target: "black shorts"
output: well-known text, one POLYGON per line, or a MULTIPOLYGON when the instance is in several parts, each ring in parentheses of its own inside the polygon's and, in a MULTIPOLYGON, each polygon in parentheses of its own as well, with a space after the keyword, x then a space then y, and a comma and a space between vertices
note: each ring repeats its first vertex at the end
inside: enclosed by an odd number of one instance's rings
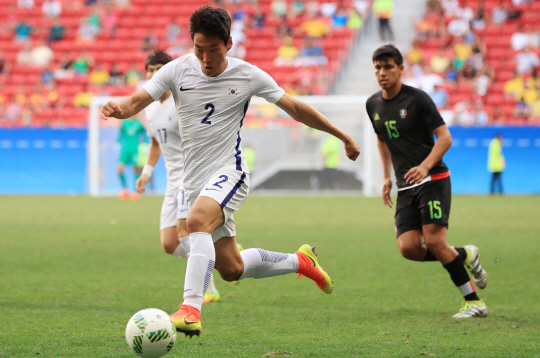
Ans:
POLYGON ((423 225, 434 223, 448 227, 448 223, 451 204, 451 185, 450 176, 443 179, 427 182, 417 187, 405 190, 399 191, 396 205, 395 224, 397 237, 406 232, 412 230, 421 230, 423 225))

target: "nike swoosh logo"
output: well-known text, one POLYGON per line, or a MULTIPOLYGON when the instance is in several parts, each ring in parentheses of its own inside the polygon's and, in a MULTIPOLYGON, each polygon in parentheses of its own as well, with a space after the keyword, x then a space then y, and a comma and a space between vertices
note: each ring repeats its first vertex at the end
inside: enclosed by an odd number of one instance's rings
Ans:
POLYGON ((217 190, 219 189, 207 188, 204 190, 217 190))
POLYGON ((190 290, 191 290, 193 289, 188 289, 183 291, 186 292, 190 290))
POLYGON ((184 89, 182 85, 180 88, 180 91, 187 91, 195 89, 196 88, 188 88, 184 89))
POLYGON ((195 324, 199 322, 195 322, 187 321, 185 317, 184 318, 184 323, 187 325, 195 324))
POLYGON ((312 268, 316 267, 315 261, 310 257, 306 255, 312 262, 313 264, 314 265, 310 267, 314 267, 312 268))

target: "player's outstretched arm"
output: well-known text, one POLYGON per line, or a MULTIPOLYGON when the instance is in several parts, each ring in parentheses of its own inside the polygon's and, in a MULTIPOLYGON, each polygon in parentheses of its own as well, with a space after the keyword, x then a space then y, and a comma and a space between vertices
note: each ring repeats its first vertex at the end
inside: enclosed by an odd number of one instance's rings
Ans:
POLYGON ((405 179, 408 184, 414 184, 419 183, 426 177, 428 173, 443 157, 452 144, 451 134, 446 125, 442 125, 433 130, 433 134, 437 137, 437 141, 428 156, 419 166, 411 168, 405 175, 405 179))
POLYGON ((147 91, 143 88, 131 96, 121 99, 117 102, 113 101, 108 102, 101 110, 101 116, 105 121, 108 117, 112 117, 120 119, 124 119, 129 118, 133 116, 138 113, 145 108, 155 100, 149 95, 147 91))
POLYGON ((358 144, 346 133, 336 126, 327 118, 325 116, 308 105, 285 93, 276 105, 290 115, 294 119, 312 128, 326 132, 340 139, 344 144, 346 153, 348 158, 354 161, 359 156, 360 152, 358 144))
POLYGON ((136 188, 139 193, 144 193, 146 189, 145 190, 145 186, 149 181, 151 177, 153 170, 159 159, 161 155, 161 151, 158 143, 156 139, 152 137, 148 152, 147 162, 143 168, 141 175, 136 182, 136 188))
POLYGON ((384 141, 380 136, 377 136, 377 142, 378 148, 382 163, 383 168, 383 172, 384 182, 382 192, 383 203, 391 208, 392 208, 393 202, 390 195, 392 187, 391 172, 391 166, 392 162, 390 150, 384 141))

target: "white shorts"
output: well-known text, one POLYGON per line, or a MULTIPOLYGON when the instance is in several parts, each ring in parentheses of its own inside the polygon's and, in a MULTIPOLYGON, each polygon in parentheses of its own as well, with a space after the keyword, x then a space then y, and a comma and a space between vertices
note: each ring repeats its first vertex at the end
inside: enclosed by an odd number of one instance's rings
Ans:
POLYGON ((177 227, 177 220, 182 219, 186 219, 189 212, 189 208, 185 199, 185 193, 184 188, 181 187, 176 190, 168 191, 165 195, 162 205, 160 221, 160 230, 170 227, 177 227))
POLYGON ((232 237, 236 236, 235 223, 233 215, 234 211, 238 210, 247 198, 249 191, 249 174, 231 167, 217 170, 205 185, 196 190, 190 192, 186 190, 186 195, 189 208, 192 208, 196 200, 200 196, 204 196, 212 198, 222 207, 224 215, 224 223, 213 231, 212 236, 214 242, 223 237, 232 237))

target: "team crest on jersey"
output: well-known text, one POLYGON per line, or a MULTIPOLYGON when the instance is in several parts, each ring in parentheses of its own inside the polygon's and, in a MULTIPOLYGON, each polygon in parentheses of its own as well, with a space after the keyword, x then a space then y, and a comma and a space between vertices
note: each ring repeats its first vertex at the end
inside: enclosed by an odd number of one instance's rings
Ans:
POLYGON ((407 114, 407 113, 406 109, 401 109, 400 112, 400 117, 402 118, 406 118, 407 114))
POLYGON ((229 91, 228 94, 231 95, 237 95, 238 93, 238 92, 237 88, 229 88, 228 91, 229 91))

